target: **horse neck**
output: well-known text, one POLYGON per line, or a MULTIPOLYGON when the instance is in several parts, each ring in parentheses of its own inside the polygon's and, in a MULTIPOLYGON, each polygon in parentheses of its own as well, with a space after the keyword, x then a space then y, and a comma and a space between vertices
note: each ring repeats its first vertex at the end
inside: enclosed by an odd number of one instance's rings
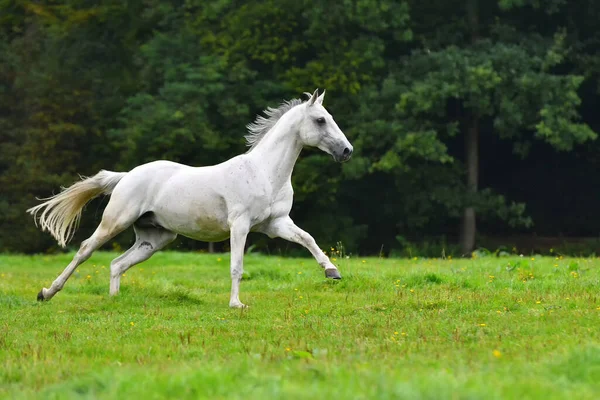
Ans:
POLYGON ((259 164, 263 166, 273 187, 277 190, 290 180, 293 169, 299 155, 303 147, 302 143, 300 142, 297 134, 299 121, 299 117, 292 109, 282 117, 249 154, 257 160, 259 164))

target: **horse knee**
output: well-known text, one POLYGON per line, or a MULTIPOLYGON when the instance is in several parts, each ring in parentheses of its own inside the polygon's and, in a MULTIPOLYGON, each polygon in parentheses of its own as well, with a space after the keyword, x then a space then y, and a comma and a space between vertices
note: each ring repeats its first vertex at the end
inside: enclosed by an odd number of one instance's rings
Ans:
POLYGON ((231 268, 231 276, 232 280, 241 280, 243 273, 243 267, 241 266, 235 266, 231 268))
POLYGON ((111 278, 117 278, 120 276, 121 272, 121 263, 118 261, 113 261, 110 266, 110 270, 111 278))

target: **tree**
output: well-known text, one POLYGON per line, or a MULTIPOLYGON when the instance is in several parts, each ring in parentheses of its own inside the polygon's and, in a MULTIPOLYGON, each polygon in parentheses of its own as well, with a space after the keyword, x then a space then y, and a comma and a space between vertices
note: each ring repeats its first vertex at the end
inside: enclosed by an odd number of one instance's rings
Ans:
MULTIPOLYGON (((123 96, 132 87, 127 78, 131 66, 127 51, 121 47, 132 43, 129 35, 136 36, 137 30, 134 5, 124 5, 120 2, 107 2, 100 6, 86 6, 77 1, 63 2, 14 3, 9 1, 2 4, 0 24, 0 122, 3 138, 0 148, 0 185, 4 188, 0 200, 0 221, 5 228, 0 233, 0 250, 41 251, 54 247, 52 240, 38 230, 25 210, 36 202, 35 197, 46 197, 66 183, 77 179, 78 173, 87 174, 95 173, 101 165, 111 164, 112 151, 104 136, 111 115, 121 107, 123 96), (132 32, 122 29, 126 20, 136 28, 132 32)), ((86 225, 87 217, 83 222, 82 236, 94 228, 86 225)))
POLYGON ((403 62, 400 78, 405 86, 397 107, 409 130, 421 136, 431 136, 445 132, 449 135, 462 132, 465 142, 465 163, 470 205, 465 208, 461 230, 461 246, 464 253, 471 252, 475 243, 475 210, 473 197, 478 191, 478 141, 482 133, 494 133, 514 141, 514 153, 524 157, 532 137, 546 141, 559 150, 571 150, 574 144, 596 138, 596 134, 585 124, 579 122, 578 108, 580 101, 577 91, 583 80, 581 75, 556 73, 558 67, 565 59, 564 34, 558 33, 552 38, 518 32, 513 26, 497 23, 488 27, 485 33, 480 30, 480 18, 477 0, 469 0, 466 4, 467 31, 471 33, 461 43, 448 45, 442 44, 432 49, 427 48, 415 51, 403 62))

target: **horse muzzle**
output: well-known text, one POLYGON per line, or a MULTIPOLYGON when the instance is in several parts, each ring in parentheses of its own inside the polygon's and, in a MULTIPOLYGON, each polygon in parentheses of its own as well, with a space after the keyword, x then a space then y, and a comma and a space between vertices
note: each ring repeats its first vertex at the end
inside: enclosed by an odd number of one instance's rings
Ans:
POLYGON ((343 146, 340 150, 341 151, 336 151, 333 153, 333 157, 336 162, 341 162, 339 163, 347 162, 351 157, 353 152, 353 148, 349 143, 347 146, 343 146))

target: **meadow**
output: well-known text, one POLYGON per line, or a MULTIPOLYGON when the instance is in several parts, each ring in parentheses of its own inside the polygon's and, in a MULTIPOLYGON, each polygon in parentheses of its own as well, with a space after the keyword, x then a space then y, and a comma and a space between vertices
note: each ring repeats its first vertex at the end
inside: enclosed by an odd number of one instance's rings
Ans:
POLYGON ((246 259, 240 299, 250 307, 241 311, 229 309, 229 255, 162 252, 126 273, 119 297, 108 297, 109 263, 116 253, 99 252, 79 268, 63 290, 51 302, 38 303, 35 296, 42 286, 48 286, 68 262, 73 254, 46 256, 0 255, 0 398, 30 399, 158 399, 162 398, 259 399, 509 399, 596 399, 600 397, 600 259, 551 257, 485 257, 470 259, 397 259, 340 257, 335 261, 345 279, 338 281, 327 280, 314 260, 249 254, 246 259))

